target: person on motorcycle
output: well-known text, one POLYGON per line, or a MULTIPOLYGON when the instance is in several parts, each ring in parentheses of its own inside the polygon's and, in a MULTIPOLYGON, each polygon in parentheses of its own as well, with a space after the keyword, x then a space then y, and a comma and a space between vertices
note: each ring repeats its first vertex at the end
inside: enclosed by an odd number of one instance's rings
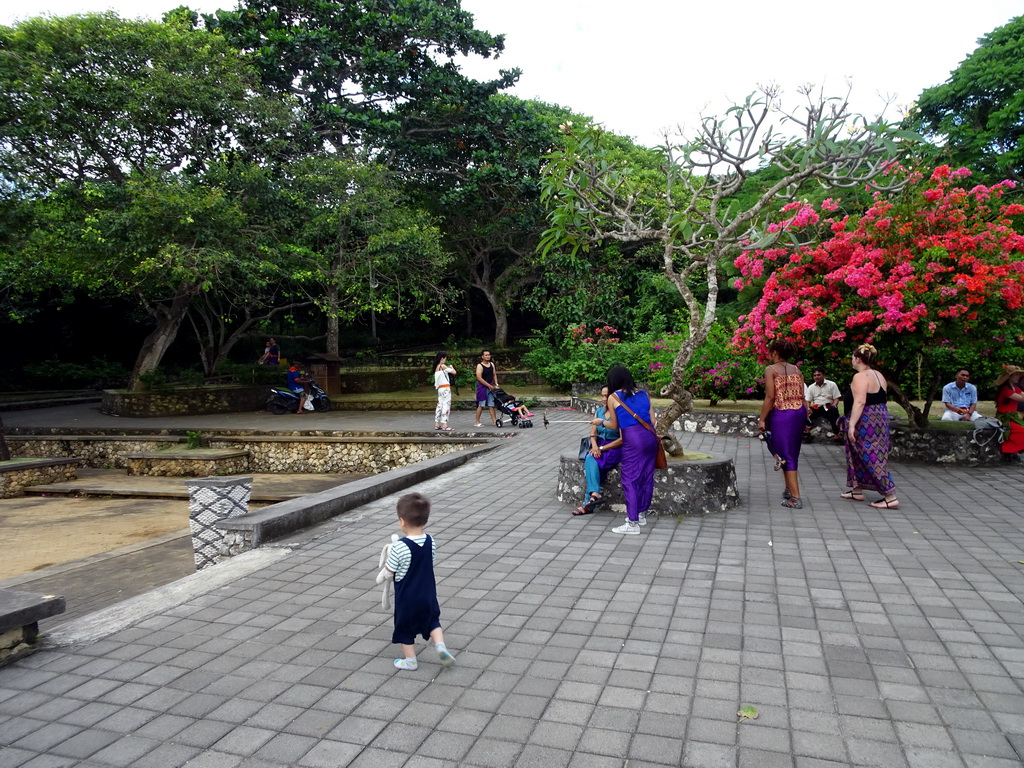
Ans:
POLYGON ((299 398, 298 414, 304 413, 305 404, 308 397, 305 385, 308 383, 308 379, 300 368, 302 361, 296 360, 292 360, 287 375, 286 386, 299 398))

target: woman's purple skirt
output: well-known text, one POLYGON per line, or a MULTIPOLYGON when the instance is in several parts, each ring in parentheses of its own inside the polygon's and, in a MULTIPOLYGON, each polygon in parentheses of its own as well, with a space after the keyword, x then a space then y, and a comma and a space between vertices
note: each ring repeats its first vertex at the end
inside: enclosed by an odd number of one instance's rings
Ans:
POLYGON ((640 514, 645 513, 650 506, 653 495, 655 464, 658 441, 654 433, 639 424, 621 429, 623 442, 620 469, 621 480, 628 519, 634 522, 638 520, 640 514))
POLYGON ((888 456, 890 449, 890 432, 888 408, 885 404, 866 405, 855 428, 855 437, 852 444, 849 437, 849 422, 845 416, 839 421, 844 434, 847 465, 847 486, 874 490, 887 496, 895 493, 895 485, 888 467, 888 456))
POLYGON ((805 408, 782 410, 773 409, 769 414, 767 424, 768 428, 771 432, 773 446, 778 456, 785 460, 783 471, 797 471, 800 450, 807 417, 805 408))

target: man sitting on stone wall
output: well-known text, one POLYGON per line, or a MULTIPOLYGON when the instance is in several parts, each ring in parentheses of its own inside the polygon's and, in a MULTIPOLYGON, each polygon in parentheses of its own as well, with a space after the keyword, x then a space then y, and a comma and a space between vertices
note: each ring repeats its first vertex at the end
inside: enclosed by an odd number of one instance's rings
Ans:
POLYGON ((804 432, 804 440, 810 443, 812 427, 817 420, 823 418, 828 421, 830 427, 829 438, 837 438, 839 431, 838 425, 839 411, 837 407, 840 397, 839 389, 835 382, 825 378, 823 369, 817 367, 813 372, 813 380, 811 384, 805 387, 805 404, 808 416, 804 432))
POLYGON ((970 373, 965 367, 957 372, 955 380, 944 387, 942 393, 942 400, 945 407, 941 420, 946 421, 974 421, 982 416, 976 410, 978 398, 977 390, 975 386, 969 383, 970 373))

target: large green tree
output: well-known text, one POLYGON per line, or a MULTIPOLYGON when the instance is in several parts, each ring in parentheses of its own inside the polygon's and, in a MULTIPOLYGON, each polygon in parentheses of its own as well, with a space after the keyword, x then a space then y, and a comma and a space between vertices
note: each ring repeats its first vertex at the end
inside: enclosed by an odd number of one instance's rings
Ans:
POLYGON ((432 217, 414 204, 391 171, 381 165, 334 156, 307 157, 288 168, 280 181, 281 219, 277 235, 281 238, 292 262, 292 279, 296 286, 323 311, 327 319, 327 352, 339 353, 339 320, 350 320, 365 312, 385 312, 401 317, 418 314, 425 319, 445 311, 450 294, 442 287, 452 258, 441 246, 440 231, 432 217))
POLYGON ((354 142, 378 146, 398 136, 431 141, 462 122, 460 112, 467 102, 485 100, 489 95, 514 83, 519 74, 511 70, 493 82, 479 83, 461 75, 452 57, 473 54, 487 57, 501 53, 504 39, 473 28, 473 16, 460 8, 459 0, 341 0, 332 3, 315 0, 243 0, 236 9, 203 16, 206 25, 242 51, 252 53, 265 84, 296 99, 309 129, 337 150, 354 142))
POLYGON ((578 252, 606 242, 655 245, 660 249, 662 271, 686 303, 687 334, 673 363, 671 379, 661 393, 674 401, 660 416, 658 427, 663 432, 693 404, 685 382, 689 362, 717 321, 716 309, 724 277, 719 266, 755 240, 762 248, 779 236, 775 232, 763 240, 756 228, 760 213, 782 194, 793 195, 807 182, 844 187, 887 184, 878 178, 897 149, 890 126, 880 119, 871 121, 851 113, 846 98, 827 98, 807 88, 803 107, 786 109, 771 88, 730 109, 724 117, 704 117, 695 135, 680 143, 666 140, 660 172, 660 202, 648 205, 646 185, 637 182, 637 169, 627 161, 615 161, 605 132, 591 126, 566 126, 566 148, 552 157, 545 182, 545 194, 551 205, 550 226, 542 244, 545 250, 568 248, 578 252), (779 179, 741 208, 733 200, 756 161, 777 166, 782 172, 779 179), (704 292, 695 290, 695 281, 703 282, 704 292))
POLYGON ((258 232, 247 229, 245 212, 210 175, 212 168, 229 169, 270 153, 288 139, 290 106, 278 96, 266 95, 245 57, 216 35, 192 28, 179 17, 167 23, 122 20, 111 14, 32 19, 0 32, 0 176, 8 220, 19 220, 19 230, 5 232, 0 244, 17 292, 29 293, 49 285, 132 294, 153 318, 153 330, 140 349, 132 380, 156 367, 176 335, 191 302, 227 275, 260 278, 265 271, 249 262, 258 232))
POLYGON ((201 172, 211 160, 273 152, 272 139, 285 135, 289 125, 287 105, 278 97, 264 94, 246 58, 220 37, 178 22, 165 23, 123 20, 109 13, 28 19, 14 27, 0 28, 0 174, 10 183, 39 193, 67 182, 78 184, 87 181, 122 183, 134 172, 201 172))
POLYGON ((1024 16, 1020 16, 978 39, 979 47, 956 68, 945 83, 926 89, 920 96, 910 120, 926 135, 940 143, 939 156, 945 161, 984 173, 989 182, 1009 178, 1024 182, 1024 16))

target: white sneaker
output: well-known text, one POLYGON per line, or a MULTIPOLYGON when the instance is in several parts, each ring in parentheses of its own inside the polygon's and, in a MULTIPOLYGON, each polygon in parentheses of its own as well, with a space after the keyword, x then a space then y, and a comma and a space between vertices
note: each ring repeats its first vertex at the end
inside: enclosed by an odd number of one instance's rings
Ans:
POLYGON ((640 525, 628 522, 623 525, 613 528, 612 532, 621 534, 632 535, 640 535, 640 525))
POLYGON ((641 513, 638 518, 638 525, 641 526, 646 526, 647 524, 646 515, 642 513, 641 513))

